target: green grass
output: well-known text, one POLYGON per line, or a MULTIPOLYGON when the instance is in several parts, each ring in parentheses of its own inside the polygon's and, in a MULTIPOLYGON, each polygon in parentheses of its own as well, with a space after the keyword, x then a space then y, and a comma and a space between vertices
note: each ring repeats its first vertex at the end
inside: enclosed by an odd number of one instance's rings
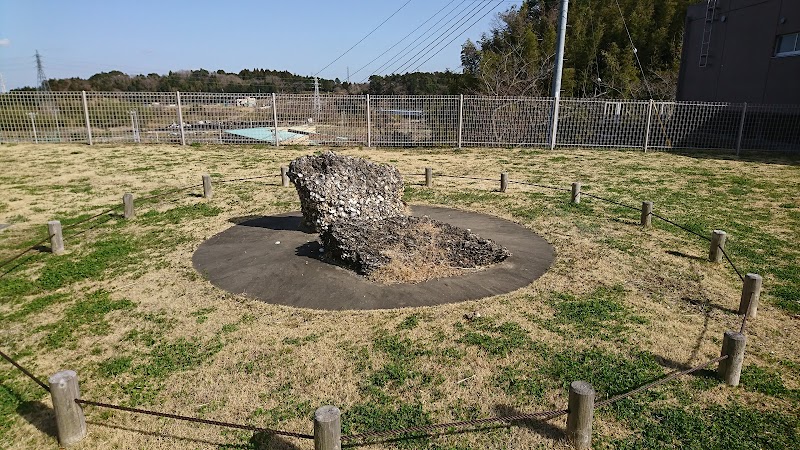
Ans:
POLYGON ((525 350, 533 347, 533 342, 526 331, 516 322, 505 322, 497 326, 491 318, 481 317, 465 324, 457 323, 454 328, 462 334, 456 342, 477 347, 493 357, 504 357, 512 352, 525 350))
POLYGON ((127 299, 112 300, 108 292, 99 289, 89 294, 83 299, 78 301, 66 309, 60 319, 54 323, 41 328, 47 332, 41 344, 48 349, 56 349, 64 346, 75 347, 76 343, 73 338, 76 334, 81 335, 88 332, 93 335, 104 335, 110 330, 110 325, 104 316, 114 311, 134 308, 135 304, 127 299))

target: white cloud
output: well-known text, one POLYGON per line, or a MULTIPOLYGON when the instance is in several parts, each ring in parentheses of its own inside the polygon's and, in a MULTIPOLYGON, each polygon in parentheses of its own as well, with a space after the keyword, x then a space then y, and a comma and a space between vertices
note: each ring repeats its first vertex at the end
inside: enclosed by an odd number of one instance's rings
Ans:
POLYGON ((4 39, 0 39, 0 47, 7 47, 11 45, 11 43, 10 39, 6 38, 2 38, 4 39))

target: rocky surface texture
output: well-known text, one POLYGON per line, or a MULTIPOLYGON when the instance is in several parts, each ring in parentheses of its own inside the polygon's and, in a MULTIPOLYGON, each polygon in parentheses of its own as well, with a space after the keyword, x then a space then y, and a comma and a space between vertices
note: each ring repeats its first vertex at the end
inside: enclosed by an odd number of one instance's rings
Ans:
POLYGON ((388 283, 415 282, 455 275, 502 261, 510 255, 505 248, 488 239, 483 239, 468 230, 463 229, 425 217, 398 216, 380 220, 348 220, 335 222, 320 234, 326 257, 344 264, 374 280, 388 283))
POLYGON ((288 177, 295 186, 299 196, 305 226, 314 231, 321 232, 329 229, 332 224, 343 219, 366 221, 372 221, 404 215, 405 206, 402 200, 403 190, 403 180, 398 170, 392 166, 373 163, 363 159, 327 152, 321 155, 304 156, 291 162, 289 166, 288 177))

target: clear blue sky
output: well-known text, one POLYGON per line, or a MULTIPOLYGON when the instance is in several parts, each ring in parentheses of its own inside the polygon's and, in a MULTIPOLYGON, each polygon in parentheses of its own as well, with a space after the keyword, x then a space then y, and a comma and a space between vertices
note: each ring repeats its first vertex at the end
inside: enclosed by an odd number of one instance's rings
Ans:
MULTIPOLYGON (((86 77, 101 71, 119 70, 128 74, 166 73, 170 71, 199 68, 237 72, 244 68, 262 68, 288 71, 302 75, 314 75, 357 42, 402 6, 408 0, 277 1, 253 0, 214 2, 174 0, 161 1, 145 0, 126 1, 112 0, 0 0, 0 70, 8 89, 36 85, 37 75, 33 55, 39 49, 48 78, 86 77)), ((379 60, 351 77, 351 81, 360 82, 442 18, 441 22, 408 50, 409 54, 380 70, 378 74, 414 69, 452 38, 456 39, 418 69, 424 71, 460 70, 460 45, 468 38, 475 40, 490 29, 496 13, 520 4, 521 0, 412 0, 364 41, 328 68, 319 73, 320 77, 346 79, 348 66, 351 74, 378 56, 428 19, 435 17, 379 60), (414 58, 421 58, 405 70, 403 62, 411 63, 414 58)))

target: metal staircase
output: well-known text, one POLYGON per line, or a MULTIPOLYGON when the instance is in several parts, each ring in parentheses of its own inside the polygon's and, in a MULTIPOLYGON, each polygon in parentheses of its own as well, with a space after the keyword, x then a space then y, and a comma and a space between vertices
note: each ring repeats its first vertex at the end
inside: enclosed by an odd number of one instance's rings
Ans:
POLYGON ((711 38, 714 19, 717 6, 717 0, 707 0, 707 6, 702 39, 700 53, 699 67, 703 68, 707 66, 709 57, 711 38))

